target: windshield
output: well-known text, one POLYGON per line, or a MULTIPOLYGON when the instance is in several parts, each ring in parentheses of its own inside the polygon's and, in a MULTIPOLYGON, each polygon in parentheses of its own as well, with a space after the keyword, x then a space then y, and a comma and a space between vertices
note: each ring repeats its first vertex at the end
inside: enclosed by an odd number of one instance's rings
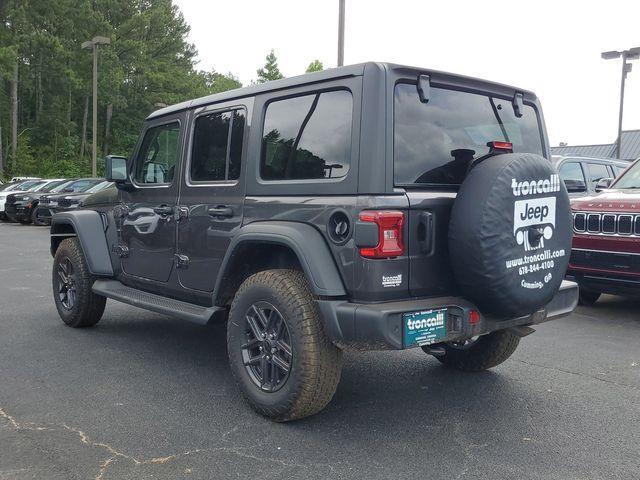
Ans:
POLYGON ((86 190, 86 193, 95 193, 100 191, 108 187, 113 183, 108 181, 104 181, 93 187, 86 190))
POLYGON ((636 161, 632 166, 628 167, 626 171, 616 180, 612 186, 612 188, 623 189, 640 189, 640 161, 636 161))
POLYGON ((61 193, 83 193, 95 186, 105 181, 104 180, 98 179, 79 179, 66 186, 63 190, 65 190, 61 193))
POLYGON ((445 185, 459 185, 464 178, 471 161, 489 153, 488 141, 501 141, 513 143, 513 152, 527 152, 544 156, 542 138, 535 109, 529 105, 523 105, 521 117, 516 117, 511 101, 486 95, 436 88, 431 88, 428 103, 421 103, 415 84, 403 84, 395 86, 394 105, 394 173, 396 185, 428 184, 445 185))
POLYGON ((64 180, 48 180, 32 189, 29 191, 36 192, 46 192, 50 191, 50 189, 59 184, 64 180))
POLYGON ((54 187, 50 190, 50 193, 56 193, 60 192, 75 181, 76 180, 65 180, 60 184, 54 187))
POLYGON ((39 185, 44 182, 37 180, 29 180, 31 181, 26 181, 19 183, 15 185, 9 190, 16 191, 27 191, 34 187, 39 185))
POLYGON ((37 190, 40 192, 48 193, 53 191, 56 188, 69 182, 67 181, 69 180, 55 180, 57 181, 52 181, 48 183, 44 186, 41 187, 37 190))
POLYGON ((38 190, 38 188, 46 184, 46 182, 44 181, 38 181, 28 186, 23 185, 21 188, 22 190, 32 192, 38 190))

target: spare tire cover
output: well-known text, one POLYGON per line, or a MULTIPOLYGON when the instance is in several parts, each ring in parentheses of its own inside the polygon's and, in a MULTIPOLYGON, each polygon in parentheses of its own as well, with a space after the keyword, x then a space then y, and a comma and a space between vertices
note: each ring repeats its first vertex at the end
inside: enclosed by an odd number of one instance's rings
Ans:
POLYGON ((556 170, 549 161, 535 154, 514 153, 491 156, 473 167, 462 184, 452 209, 449 230, 449 249, 454 276, 464 295, 478 305, 484 312, 503 317, 520 316, 533 313, 548 303, 558 290, 567 269, 571 248, 572 226, 569 196, 556 170))

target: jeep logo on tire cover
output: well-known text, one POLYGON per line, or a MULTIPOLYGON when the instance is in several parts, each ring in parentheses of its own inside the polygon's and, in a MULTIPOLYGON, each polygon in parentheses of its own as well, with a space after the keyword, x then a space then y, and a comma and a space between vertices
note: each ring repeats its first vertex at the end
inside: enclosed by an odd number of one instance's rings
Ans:
POLYGON ((513 232, 519 245, 524 245, 526 251, 544 247, 544 239, 548 240, 552 237, 556 222, 556 197, 544 197, 544 198, 521 200, 514 202, 514 223, 513 232), (535 246, 530 245, 527 232, 528 228, 535 225, 540 226, 543 235, 540 239, 539 244, 535 246))

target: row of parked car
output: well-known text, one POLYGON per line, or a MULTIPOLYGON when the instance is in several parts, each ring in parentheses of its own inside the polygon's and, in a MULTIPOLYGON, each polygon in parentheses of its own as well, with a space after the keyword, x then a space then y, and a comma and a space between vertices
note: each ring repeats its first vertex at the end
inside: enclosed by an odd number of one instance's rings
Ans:
POLYGON ((53 214, 62 211, 72 210, 78 208, 86 198, 93 194, 113 186, 112 182, 107 181, 103 178, 45 179, 37 179, 29 178, 0 185, 0 220, 4 221, 38 225, 49 225, 53 214))

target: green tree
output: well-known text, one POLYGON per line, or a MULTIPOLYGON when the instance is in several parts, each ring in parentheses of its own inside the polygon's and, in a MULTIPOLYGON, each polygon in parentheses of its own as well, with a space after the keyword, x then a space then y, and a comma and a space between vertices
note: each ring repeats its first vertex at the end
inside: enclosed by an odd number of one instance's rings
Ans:
POLYGON ((284 78, 278 67, 277 62, 277 58, 275 54, 273 48, 265 58, 266 62, 264 67, 258 69, 257 72, 258 77, 257 79, 257 83, 264 83, 269 81, 276 80, 284 78))
POLYGON ((320 60, 316 59, 309 64, 309 65, 306 70, 306 73, 309 73, 316 72, 324 70, 324 68, 323 64, 320 60))
POLYGON ((240 82, 231 74, 197 71, 196 66, 196 48, 188 41, 189 27, 173 0, 0 0, 0 147, 1 156, 0 177, 4 173, 48 175, 82 175, 90 172, 91 113, 92 52, 80 48, 81 43, 98 35, 109 36, 111 44, 99 48, 98 113, 98 152, 128 154, 135 144, 145 117, 153 110, 156 103, 171 104, 241 86, 240 82), (15 123, 16 155, 12 154, 15 123))

